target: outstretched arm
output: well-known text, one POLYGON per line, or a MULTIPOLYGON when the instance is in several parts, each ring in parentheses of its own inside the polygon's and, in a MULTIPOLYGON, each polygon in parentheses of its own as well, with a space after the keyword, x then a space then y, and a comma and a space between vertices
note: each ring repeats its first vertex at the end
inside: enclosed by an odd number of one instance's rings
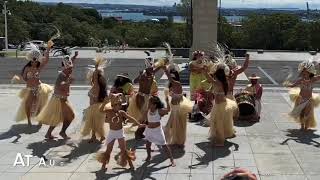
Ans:
POLYGON ((121 116, 124 117, 130 121, 135 123, 139 125, 140 126, 145 126, 143 125, 139 122, 133 117, 128 114, 124 111, 120 111, 121 116))
POLYGON ((250 55, 248 54, 246 54, 246 58, 244 63, 242 67, 234 71, 235 75, 238 75, 242 73, 247 69, 249 65, 250 55))
POLYGON ((316 75, 318 76, 314 76, 312 79, 312 82, 316 82, 320 80, 320 75, 316 75))
POLYGON ((302 80, 300 79, 296 81, 297 82, 287 84, 286 86, 292 88, 298 86, 302 84, 302 80))

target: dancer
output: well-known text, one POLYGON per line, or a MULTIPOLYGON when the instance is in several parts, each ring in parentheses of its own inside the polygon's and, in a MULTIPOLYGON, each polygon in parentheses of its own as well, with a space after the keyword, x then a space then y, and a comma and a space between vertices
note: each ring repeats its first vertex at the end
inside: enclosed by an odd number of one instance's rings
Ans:
POLYGON ((54 93, 49 101, 40 113, 36 118, 40 123, 45 124, 50 126, 45 136, 46 139, 53 139, 56 137, 52 136, 52 132, 57 125, 63 122, 63 125, 59 135, 65 139, 70 139, 66 134, 67 129, 73 120, 75 116, 74 111, 69 101, 68 102, 68 97, 70 93, 70 84, 72 83, 73 79, 71 76, 73 69, 73 65, 75 60, 79 53, 76 51, 74 56, 71 59, 68 55, 64 57, 62 64, 63 64, 63 70, 59 74, 55 84, 54 93))
POLYGON ((256 118, 254 118, 258 121, 260 120, 261 108, 261 99, 263 91, 263 89, 262 85, 257 81, 261 78, 255 75, 257 74, 252 74, 249 78, 251 82, 252 83, 248 85, 245 90, 246 91, 254 96, 255 100, 255 104, 256 118))
MULTIPOLYGON (((155 79, 154 74, 158 71, 163 68, 162 66, 155 68, 154 67, 154 62, 152 58, 148 56, 145 60, 146 69, 134 80, 135 83, 139 83, 139 88, 138 93, 134 94, 131 98, 129 104, 128 110, 128 114, 138 120, 142 123, 146 121, 147 120, 142 118, 145 110, 146 112, 147 110, 149 99, 152 95, 157 95, 158 93, 158 88, 157 83, 155 79)), ((142 139, 143 137, 144 128, 138 129, 140 128, 138 128, 135 134, 136 139, 142 139)))
POLYGON ((27 60, 30 60, 24 67, 21 73, 22 78, 26 83, 27 87, 21 90, 19 96, 22 100, 16 116, 16 122, 22 121, 26 119, 28 120, 28 125, 30 126, 32 125, 31 121, 31 117, 38 115, 48 101, 49 94, 53 91, 53 88, 50 86, 41 82, 40 79, 40 73, 47 64, 49 60, 49 54, 50 50, 54 43, 50 40, 48 43, 47 49, 43 58, 40 51, 34 44, 30 44, 32 49, 27 55, 27 60))
POLYGON ((320 97, 312 93, 314 83, 320 80, 320 76, 315 76, 316 72, 315 65, 310 61, 305 61, 300 63, 298 68, 298 72, 300 73, 301 78, 293 83, 287 82, 284 83, 285 86, 292 88, 289 92, 291 101, 295 103, 293 110, 289 114, 295 121, 301 124, 301 130, 307 131, 308 129, 316 127, 316 122, 314 114, 314 108, 318 106, 320 102, 320 97), (300 88, 293 88, 298 87, 300 88))
POLYGON ((124 94, 123 99, 123 103, 122 101, 123 106, 126 106, 122 109, 126 110, 129 104, 129 100, 131 96, 132 97, 134 93, 134 88, 132 84, 132 82, 127 73, 120 73, 122 74, 118 74, 116 80, 115 78, 114 84, 110 92, 111 93, 122 93, 124 94))
POLYGON ((92 87, 88 93, 88 95, 90 99, 90 105, 85 111, 84 117, 85 125, 82 131, 82 135, 85 136, 89 135, 91 131, 91 138, 89 142, 90 143, 96 141, 96 136, 97 134, 100 138, 100 143, 102 143, 105 138, 105 127, 104 129, 105 114, 100 112, 99 110, 104 100, 107 95, 106 86, 106 81, 103 74, 104 74, 104 70, 107 66, 107 61, 103 56, 99 55, 94 59, 95 63, 95 67, 94 69, 90 69, 88 74, 91 74, 91 79, 91 83, 92 87))
POLYGON ((175 68, 172 68, 168 67, 165 71, 170 83, 168 93, 165 89, 166 97, 167 97, 169 93, 172 98, 171 101, 171 111, 170 116, 165 128, 165 133, 168 144, 172 144, 177 145, 180 147, 183 147, 185 143, 186 139, 187 123, 187 119, 188 113, 192 113, 193 104, 192 102, 183 96, 183 91, 182 86, 180 82, 180 78, 179 73, 175 68))
POLYGON ((190 92, 191 100, 196 100, 197 92, 198 94, 200 89, 201 90, 204 88, 202 87, 207 87, 206 78, 206 76, 204 70, 206 66, 206 63, 204 59, 204 52, 199 51, 195 51, 193 54, 192 62, 190 64, 190 72, 191 70, 190 77, 190 92))
POLYGON ((148 163, 151 159, 151 147, 152 143, 157 144, 155 145, 161 146, 166 150, 167 154, 169 157, 171 162, 171 166, 175 166, 175 162, 172 155, 171 151, 168 146, 166 142, 165 137, 160 120, 161 120, 161 117, 169 113, 170 111, 170 106, 168 97, 166 97, 166 101, 167 107, 165 109, 159 97, 155 96, 151 96, 149 101, 148 110, 145 114, 145 117, 147 117, 148 124, 144 132, 145 138, 147 141, 146 145, 147 151, 147 156, 146 160, 148 163))
POLYGON ((228 66, 230 70, 230 74, 228 77, 229 88, 228 91, 228 98, 235 101, 235 99, 233 95, 235 83, 236 83, 236 80, 239 74, 243 73, 248 67, 249 66, 250 56, 249 54, 246 54, 245 61, 243 65, 244 66, 238 67, 238 66, 236 62, 232 57, 231 55, 226 55, 225 60, 225 62, 228 66))
POLYGON ((229 87, 228 89, 228 85, 227 76, 229 75, 230 71, 227 65, 222 62, 219 62, 213 71, 213 78, 210 74, 209 70, 206 69, 208 81, 214 84, 214 88, 213 92, 215 97, 215 103, 211 113, 210 134, 210 138, 217 147, 223 147, 224 145, 225 139, 235 137, 235 132, 233 128, 233 115, 237 108, 236 102, 231 100, 227 98, 229 87))
POLYGON ((123 127, 123 122, 127 119, 136 123, 139 124, 140 127, 145 126, 138 123, 136 119, 128 115, 125 111, 121 110, 122 98, 123 95, 121 93, 117 94, 110 94, 111 106, 111 108, 106 108, 106 104, 109 103, 109 98, 106 98, 104 102, 100 107, 100 111, 106 114, 106 122, 109 123, 110 127, 106 142, 107 148, 105 152, 97 154, 97 160, 102 163, 102 168, 101 166, 102 171, 107 169, 106 167, 109 162, 111 153, 112 151, 115 140, 118 140, 121 152, 121 156, 119 164, 124 167, 129 163, 130 168, 134 170, 134 167, 132 161, 135 158, 131 156, 132 154, 127 151, 123 127))

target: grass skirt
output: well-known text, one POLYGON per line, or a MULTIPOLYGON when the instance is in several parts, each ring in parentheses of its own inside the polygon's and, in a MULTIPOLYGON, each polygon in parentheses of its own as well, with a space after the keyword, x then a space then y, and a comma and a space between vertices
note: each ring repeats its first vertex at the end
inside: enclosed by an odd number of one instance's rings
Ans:
POLYGON ((235 98, 233 94, 229 93, 228 93, 226 97, 230 100, 235 102, 234 103, 236 104, 236 109, 234 111, 233 116, 234 120, 237 120, 238 119, 240 114, 238 106, 235 98))
POLYGON ((293 88, 289 90, 289 94, 290 100, 294 103, 294 107, 292 111, 288 114, 294 121, 298 123, 303 124, 308 128, 314 128, 317 126, 314 113, 314 108, 320 105, 320 98, 318 94, 313 94, 311 99, 303 101, 302 97, 299 94, 301 89, 297 88, 293 88))
MULTIPOLYGON (((38 92, 37 95, 37 99, 36 106, 34 110, 33 116, 36 116, 41 111, 48 101, 49 96, 52 91, 53 91, 53 87, 47 84, 41 83, 39 86, 38 92)), ((22 121, 27 119, 26 108, 25 109, 26 102, 30 94, 31 92, 32 94, 32 89, 30 88, 23 88, 18 95, 22 100, 19 108, 17 112, 15 120, 18 122, 22 121)))
POLYGON ((74 110, 73 110, 69 101, 61 99, 53 95, 50 100, 43 109, 40 113, 36 118, 40 123, 52 126, 56 126, 63 122, 64 120, 63 107, 62 103, 66 103, 66 105, 70 107, 70 113, 73 113, 74 115, 74 110))
POLYGON ((235 110, 236 112, 237 108, 237 104, 233 101, 227 98, 226 97, 226 102, 225 102, 218 104, 214 104, 214 106, 211 113, 211 118, 210 129, 209 134, 210 132, 210 139, 214 140, 216 143, 223 144, 225 140, 226 139, 234 136, 235 130, 234 132, 233 125, 233 115, 235 110))
POLYGON ((165 128, 165 133, 168 144, 175 144, 184 145, 184 144, 186 140, 187 122, 187 118, 188 114, 192 112, 193 104, 191 101, 184 97, 183 96, 183 101, 178 105, 172 105, 171 103, 172 110, 170 114, 170 116, 165 128))
POLYGON ((143 106, 142 104, 142 108, 139 108, 137 104, 137 98, 138 94, 135 94, 130 98, 129 103, 128 110, 128 114, 136 119, 136 120, 141 121, 142 119, 143 114, 143 110, 147 110, 147 106, 149 101, 149 96, 145 96, 143 97, 144 101, 143 106))
POLYGON ((83 136, 87 136, 90 135, 91 131, 95 131, 96 135, 98 135, 98 137, 104 137, 105 135, 105 130, 104 126, 105 120, 105 114, 100 112, 100 106, 103 104, 101 103, 98 103, 91 105, 86 109, 85 110, 84 118, 85 124, 83 128, 81 133, 83 136))

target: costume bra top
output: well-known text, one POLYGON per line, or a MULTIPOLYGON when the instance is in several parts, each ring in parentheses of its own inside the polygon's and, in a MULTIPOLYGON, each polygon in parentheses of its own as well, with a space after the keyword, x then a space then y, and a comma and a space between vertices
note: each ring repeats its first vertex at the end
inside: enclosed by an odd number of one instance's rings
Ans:
POLYGON ((153 112, 149 111, 148 114, 148 122, 155 123, 160 122, 161 118, 160 114, 159 114, 158 110, 155 112, 153 112))
POLYGON ((40 74, 39 71, 34 72, 31 71, 27 72, 26 76, 27 74, 27 78, 28 80, 31 79, 39 79, 40 78, 40 74))

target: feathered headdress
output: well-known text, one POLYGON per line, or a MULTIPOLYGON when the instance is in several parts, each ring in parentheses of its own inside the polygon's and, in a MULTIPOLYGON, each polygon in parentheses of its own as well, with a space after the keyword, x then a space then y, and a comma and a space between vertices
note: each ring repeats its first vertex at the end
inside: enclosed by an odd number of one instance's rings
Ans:
POLYGON ((211 73, 215 73, 218 69, 223 69, 226 75, 228 76, 230 73, 230 69, 227 63, 228 63, 233 59, 225 55, 225 50, 220 44, 216 44, 218 45, 214 48, 213 53, 211 50, 208 54, 211 56, 209 58, 214 60, 215 64, 212 67, 210 71, 211 73))
POLYGON ((63 66, 65 69, 72 68, 73 67, 73 63, 71 57, 69 55, 65 55, 62 61, 63 65, 63 66))
POLYGON ((315 65, 313 61, 313 59, 308 59, 310 60, 306 60, 299 64, 298 68, 298 72, 301 73, 304 69, 308 71, 308 72, 312 74, 316 74, 317 73, 316 70, 315 65))
POLYGON ((90 81, 92 78, 94 71, 97 70, 101 71, 103 73, 105 68, 109 67, 111 63, 111 61, 107 59, 102 55, 104 54, 97 54, 95 58, 93 59, 94 63, 94 65, 89 65, 88 69, 87 78, 90 81))
POLYGON ((155 58, 151 57, 151 53, 148 51, 144 51, 147 56, 145 59, 145 66, 146 68, 150 68, 154 66, 154 59, 155 58))
POLYGON ((35 60, 37 61, 41 61, 42 57, 42 55, 37 45, 36 45, 32 43, 30 43, 30 46, 31 50, 27 53, 26 58, 27 60, 31 61, 35 60))

